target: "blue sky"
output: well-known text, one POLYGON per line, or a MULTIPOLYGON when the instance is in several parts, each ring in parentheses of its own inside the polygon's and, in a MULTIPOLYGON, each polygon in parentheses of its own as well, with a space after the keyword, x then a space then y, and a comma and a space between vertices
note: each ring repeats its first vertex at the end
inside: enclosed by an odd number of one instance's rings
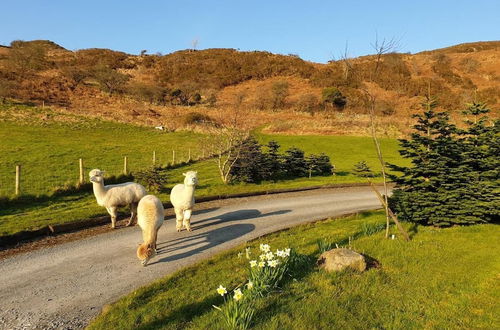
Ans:
POLYGON ((203 1, 185 0, 172 1, 88 0, 3 0, 0 4, 0 44, 8 44, 13 40, 49 39, 70 50, 89 48, 107 48, 137 54, 144 49, 151 53, 160 52, 164 54, 191 47, 193 39, 198 39, 198 49, 213 48, 234 48, 242 50, 262 50, 284 54, 296 54, 304 59, 317 62, 325 62, 342 54, 347 43, 349 56, 358 56, 372 53, 371 43, 377 38, 395 38, 399 40, 399 51, 412 53, 472 41, 500 40, 500 0, 452 1, 447 0, 421 1, 411 0, 389 1, 344 1, 246 0, 203 1))

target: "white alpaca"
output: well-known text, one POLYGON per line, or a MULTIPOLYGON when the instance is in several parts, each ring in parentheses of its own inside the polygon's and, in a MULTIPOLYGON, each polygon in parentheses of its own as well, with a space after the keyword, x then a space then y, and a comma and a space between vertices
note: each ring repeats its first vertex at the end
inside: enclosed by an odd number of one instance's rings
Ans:
POLYGON ((164 209, 160 199, 153 195, 147 195, 140 200, 137 210, 138 224, 142 231, 143 243, 137 248, 137 256, 141 261, 142 265, 146 266, 148 262, 156 253, 156 246, 158 230, 162 225, 164 221, 164 209))
POLYGON ((111 227, 115 229, 118 207, 127 206, 129 205, 131 210, 131 216, 127 224, 128 227, 133 223, 136 216, 137 205, 141 198, 146 195, 146 189, 140 184, 132 182, 104 186, 104 181, 103 177, 104 171, 100 171, 99 169, 95 169, 89 172, 90 180, 93 184, 93 189, 98 205, 102 206, 106 208, 111 217, 111 227))
POLYGON ((170 200, 174 208, 176 216, 176 227, 177 231, 181 231, 183 226, 188 230, 186 231, 191 231, 190 220, 192 214, 192 210, 195 203, 194 195, 195 187, 198 182, 197 173, 196 171, 189 171, 186 173, 182 173, 185 177, 184 184, 178 184, 174 186, 171 192, 170 196, 170 200))

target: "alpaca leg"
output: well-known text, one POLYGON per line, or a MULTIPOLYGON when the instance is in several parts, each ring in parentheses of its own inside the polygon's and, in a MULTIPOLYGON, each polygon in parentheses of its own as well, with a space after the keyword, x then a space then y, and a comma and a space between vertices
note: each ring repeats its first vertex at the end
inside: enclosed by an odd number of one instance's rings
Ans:
POLYGON ((190 220, 192 212, 192 211, 190 208, 189 210, 185 210, 184 213, 183 225, 186 227, 187 231, 192 231, 191 228, 190 224, 190 220))
POLYGON ((182 210, 175 208, 176 220, 176 228, 179 233, 182 229, 183 218, 183 214, 182 210))
POLYGON ((155 245, 153 246, 155 253, 157 249, 157 240, 158 232, 159 228, 158 228, 155 230, 153 244, 155 245))
POLYGON ((131 205, 130 203, 131 214, 130 218, 126 225, 127 226, 129 226, 135 224, 135 221, 137 217, 137 209, 138 203, 132 203, 131 205))
POLYGON ((116 227, 117 209, 116 207, 108 207, 107 210, 111 217, 111 228, 115 229, 116 227))

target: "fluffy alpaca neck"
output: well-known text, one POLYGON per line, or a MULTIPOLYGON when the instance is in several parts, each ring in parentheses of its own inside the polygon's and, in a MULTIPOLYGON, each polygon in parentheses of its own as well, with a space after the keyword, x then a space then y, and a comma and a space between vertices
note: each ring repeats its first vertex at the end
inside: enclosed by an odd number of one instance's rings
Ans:
POLYGON ((195 187, 196 186, 190 185, 184 185, 184 190, 183 192, 185 197, 192 197, 194 195, 195 187))
POLYGON ((106 194, 106 190, 104 186, 104 182, 102 181, 98 183, 96 182, 92 182, 93 186, 93 191, 95 196, 98 203, 100 203, 103 201, 104 197, 106 194))

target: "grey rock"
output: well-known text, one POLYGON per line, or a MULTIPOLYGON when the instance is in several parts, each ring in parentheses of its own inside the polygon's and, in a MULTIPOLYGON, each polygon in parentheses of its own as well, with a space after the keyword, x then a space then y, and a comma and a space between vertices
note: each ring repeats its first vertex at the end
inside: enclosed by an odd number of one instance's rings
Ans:
POLYGON ((318 259, 317 263, 320 267, 328 272, 339 271, 349 268, 362 272, 366 269, 366 262, 364 256, 352 250, 344 248, 336 248, 322 253, 318 259))

